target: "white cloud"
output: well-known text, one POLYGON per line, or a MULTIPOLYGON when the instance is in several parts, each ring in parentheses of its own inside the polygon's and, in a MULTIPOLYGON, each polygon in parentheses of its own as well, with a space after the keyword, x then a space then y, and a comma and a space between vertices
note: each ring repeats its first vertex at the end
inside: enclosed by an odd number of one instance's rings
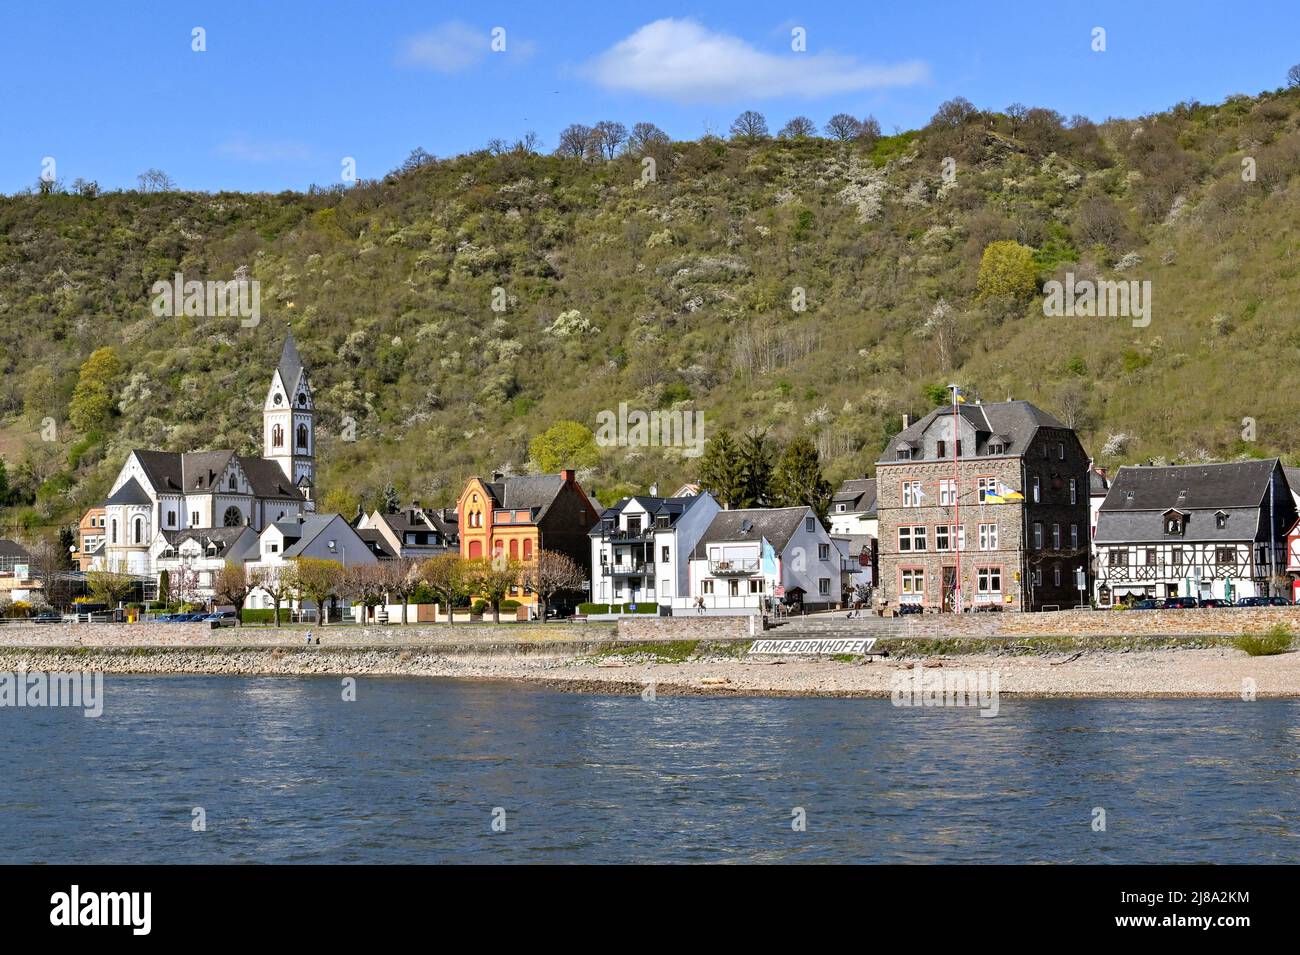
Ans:
POLYGON ((218 154, 236 160, 258 163, 301 160, 309 157, 310 151, 304 144, 288 141, 259 141, 252 139, 245 133, 238 133, 218 145, 216 150, 218 154))
MULTIPOLYGON (((477 64, 491 51, 494 37, 491 29, 473 27, 461 21, 447 21, 437 26, 429 32, 406 38, 398 57, 399 65, 450 74, 459 72, 477 64)), ((506 31, 500 38, 505 47, 499 51, 515 60, 529 58, 535 51, 535 45, 532 41, 516 37, 506 31)))
POLYGON ((929 67, 922 61, 909 61, 892 65, 871 65, 832 52, 774 54, 761 51, 737 37, 712 31, 693 20, 666 18, 645 25, 591 61, 586 68, 587 75, 607 89, 633 92, 683 102, 722 102, 790 96, 809 98, 919 83, 929 78, 929 67))

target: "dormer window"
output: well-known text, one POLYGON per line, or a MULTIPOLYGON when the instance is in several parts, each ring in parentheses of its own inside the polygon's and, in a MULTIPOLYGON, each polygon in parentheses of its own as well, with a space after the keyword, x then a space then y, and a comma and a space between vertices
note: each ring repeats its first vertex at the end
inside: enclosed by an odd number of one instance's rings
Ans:
POLYGON ((910 460, 912 455, 910 448, 898 448, 897 455, 898 460, 910 460))
POLYGON ((1222 529, 1226 528, 1227 519, 1229 515, 1225 512, 1219 511, 1215 513, 1216 526, 1218 529, 1222 529))
POLYGON ((941 459, 946 457, 946 441, 942 440, 938 440, 936 443, 936 456, 941 459))
POLYGON ((1175 510, 1172 510, 1165 513, 1164 518, 1164 531, 1166 535, 1181 535, 1184 533, 1185 521, 1185 515, 1175 510))

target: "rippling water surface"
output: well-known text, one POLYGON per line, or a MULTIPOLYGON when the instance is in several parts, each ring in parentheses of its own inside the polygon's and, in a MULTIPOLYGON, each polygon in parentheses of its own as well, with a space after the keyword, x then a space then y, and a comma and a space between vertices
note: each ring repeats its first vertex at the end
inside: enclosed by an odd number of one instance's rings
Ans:
POLYGON ((89 720, 78 710, 0 709, 0 739, 7 767, 0 775, 0 862, 817 862, 1300 862, 1300 703, 1292 701, 1009 701, 990 720, 971 710, 897 709, 886 700, 658 698, 573 695, 515 684, 393 678, 359 679, 356 702, 344 702, 337 677, 107 676, 105 715, 89 720), (206 811, 206 832, 191 831, 194 807, 206 811), (1093 831, 1094 806, 1106 810, 1106 831, 1093 831), (791 829, 796 807, 806 812, 806 832, 791 829), (505 832, 491 828, 497 808, 504 810, 505 832))

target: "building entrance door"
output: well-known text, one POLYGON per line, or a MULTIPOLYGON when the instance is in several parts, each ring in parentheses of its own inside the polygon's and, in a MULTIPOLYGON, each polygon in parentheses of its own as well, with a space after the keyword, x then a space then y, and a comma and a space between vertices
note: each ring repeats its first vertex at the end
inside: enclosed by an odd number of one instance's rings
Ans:
POLYGON ((942 567, 941 586, 941 606, 943 612, 950 613, 955 611, 956 568, 954 564, 942 567))

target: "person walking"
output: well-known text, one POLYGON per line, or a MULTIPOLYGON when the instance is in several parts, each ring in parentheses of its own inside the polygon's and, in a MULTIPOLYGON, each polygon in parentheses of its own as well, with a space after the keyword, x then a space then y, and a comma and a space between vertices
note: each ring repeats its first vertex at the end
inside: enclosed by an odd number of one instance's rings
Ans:
POLYGON ((306 644, 310 646, 313 642, 313 633, 311 629, 309 629, 306 634, 306 644))

